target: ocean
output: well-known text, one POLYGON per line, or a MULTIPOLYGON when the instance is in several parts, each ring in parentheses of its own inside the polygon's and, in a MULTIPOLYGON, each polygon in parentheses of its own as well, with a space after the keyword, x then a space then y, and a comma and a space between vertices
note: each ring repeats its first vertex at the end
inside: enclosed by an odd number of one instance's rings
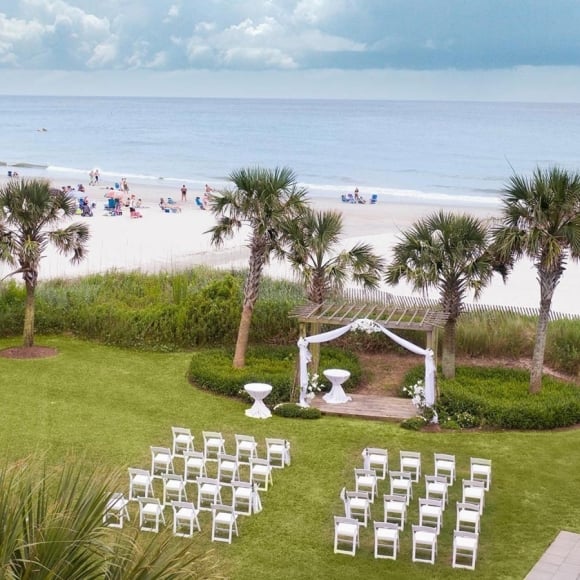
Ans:
POLYGON ((400 202, 448 205, 497 205, 502 189, 513 172, 528 174, 537 166, 559 165, 574 170, 579 164, 580 104, 560 104, 263 99, 104 98, 0 96, 0 164, 23 175, 44 175, 57 181, 62 176, 78 176, 78 182, 87 183, 89 170, 98 167, 104 181, 114 182, 125 176, 129 182, 158 180, 199 188, 209 182, 215 189, 225 185, 231 170, 257 165, 265 167, 290 166, 313 196, 339 196, 358 187, 363 195, 377 194, 400 202))

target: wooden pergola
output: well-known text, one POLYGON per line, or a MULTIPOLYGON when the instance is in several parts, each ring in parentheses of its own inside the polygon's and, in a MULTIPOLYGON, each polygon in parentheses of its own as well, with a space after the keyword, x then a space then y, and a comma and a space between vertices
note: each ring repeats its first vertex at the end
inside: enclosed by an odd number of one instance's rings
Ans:
POLYGON ((298 319, 300 326, 300 336, 307 336, 318 331, 322 325, 344 326, 358 319, 369 319, 377 322, 389 330, 412 330, 426 333, 426 348, 433 350, 437 361, 437 331, 446 324, 447 316, 436 301, 417 298, 396 296, 386 292, 348 289, 319 304, 311 302, 298 306, 289 315, 298 319))

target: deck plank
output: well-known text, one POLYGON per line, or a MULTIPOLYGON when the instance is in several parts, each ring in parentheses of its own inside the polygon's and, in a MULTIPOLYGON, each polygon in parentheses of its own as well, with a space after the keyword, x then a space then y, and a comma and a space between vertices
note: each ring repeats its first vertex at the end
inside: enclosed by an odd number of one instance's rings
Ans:
POLYGON ((373 395, 349 394, 352 399, 350 402, 339 404, 328 404, 323 400, 321 395, 316 396, 311 403, 312 406, 320 409, 323 414, 389 421, 401 421, 413 417, 417 415, 416 410, 410 399, 373 395))

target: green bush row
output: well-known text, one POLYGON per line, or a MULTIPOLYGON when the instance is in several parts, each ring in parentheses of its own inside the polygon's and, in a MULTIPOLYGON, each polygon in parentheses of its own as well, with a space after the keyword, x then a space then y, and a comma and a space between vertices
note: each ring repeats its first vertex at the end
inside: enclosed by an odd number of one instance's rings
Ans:
POLYGON ((275 406, 272 410, 273 414, 288 418, 311 419, 319 419, 322 415, 321 411, 317 408, 313 407, 304 408, 294 403, 283 403, 275 406))
MULTIPOLYGON (((272 346, 268 347, 252 347, 248 350, 245 367, 241 369, 232 368, 233 351, 226 349, 210 349, 193 352, 188 374, 190 381, 195 385, 221 395, 244 398, 246 395, 243 386, 248 383, 257 382, 270 384, 273 388, 265 403, 271 406, 289 401, 297 372, 298 347, 272 346)), ((351 377, 344 385, 346 390, 353 389, 361 380, 361 366, 355 354, 330 347, 322 347, 320 368, 343 368, 351 371, 351 377)))
POLYGON ((528 394, 529 373, 522 370, 493 368, 486 369, 458 367, 454 380, 440 380, 439 386, 440 392, 437 409, 441 423, 450 418, 461 426, 473 426, 477 424, 498 428, 527 430, 532 429, 544 430, 570 426, 580 423, 580 389, 572 385, 544 376, 541 393, 533 395, 528 394))

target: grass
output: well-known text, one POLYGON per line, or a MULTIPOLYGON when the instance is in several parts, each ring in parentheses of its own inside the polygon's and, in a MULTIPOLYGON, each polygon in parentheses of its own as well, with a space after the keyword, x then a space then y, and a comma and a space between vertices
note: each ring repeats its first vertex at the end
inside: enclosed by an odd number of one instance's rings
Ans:
MULTIPOLYGON (((149 445, 170 445, 172 424, 191 428, 199 443, 202 430, 222 430, 231 451, 234 433, 252 434, 262 443, 265 436, 288 438, 292 444, 292 466, 274 473, 274 486, 262 496, 264 512, 240 522, 240 535, 230 547, 209 542, 209 514, 201 514, 202 533, 192 539, 198 545, 214 548, 223 575, 236 580, 357 577, 380 578, 390 573, 394 578, 523 578, 561 529, 580 532, 580 505, 577 500, 580 478, 580 430, 545 432, 465 432, 419 433, 402 430, 396 424, 325 417, 315 422, 274 417, 264 422, 246 418, 243 411, 248 405, 192 388, 185 377, 192 356, 187 353, 155 353, 128 351, 68 338, 42 337, 37 343, 59 348, 58 357, 40 360, 0 360, 0 405, 2 409, 0 436, 4 457, 12 463, 40 453, 54 466, 80 454, 86 463, 112 470, 149 466, 149 445), (423 452, 423 472, 431 474, 433 452, 455 453, 458 462, 459 478, 466 477, 470 455, 493 459, 493 486, 487 497, 480 542, 480 552, 475 573, 455 570, 450 566, 454 503, 458 498, 460 483, 453 487, 450 506, 446 512, 436 566, 410 563, 410 526, 404 533, 398 562, 373 560, 371 529, 363 530, 360 549, 355 558, 332 554, 332 516, 343 514, 339 493, 342 486, 353 489, 353 467, 362 465, 361 452, 365 446, 386 447, 395 462, 400 449, 423 452)), ((424 487, 416 489, 409 522, 417 522, 417 500, 424 487)), ((372 515, 379 520, 383 508, 375 503, 372 515)), ((0 340, 0 349, 18 341, 0 340)), ((122 478, 119 490, 127 492, 127 481, 122 478)), ((386 493, 386 485, 381 483, 379 493, 386 493)))

